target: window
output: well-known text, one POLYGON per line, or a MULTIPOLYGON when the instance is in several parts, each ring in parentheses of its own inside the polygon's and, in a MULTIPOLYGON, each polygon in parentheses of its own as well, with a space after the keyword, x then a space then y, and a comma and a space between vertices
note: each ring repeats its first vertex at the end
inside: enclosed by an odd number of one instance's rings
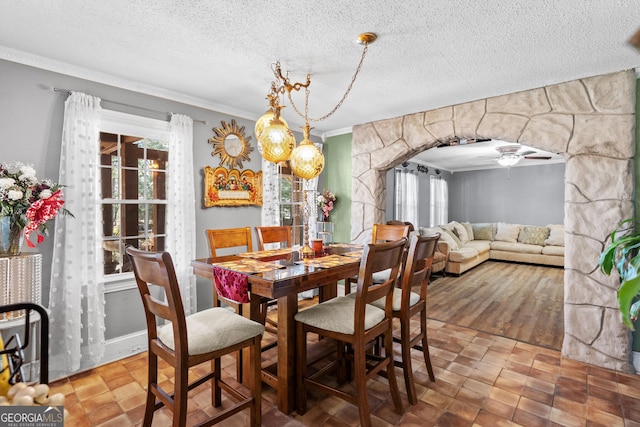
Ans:
POLYGON ((432 227, 442 224, 448 223, 448 182, 441 177, 432 176, 430 178, 430 209, 429 226, 432 227))
MULTIPOLYGON (((167 210, 166 173, 168 157, 168 134, 154 132, 153 127, 147 130, 144 125, 132 127, 123 123, 122 117, 115 117, 114 120, 107 120, 100 135, 100 164, 101 184, 104 275, 112 277, 132 271, 124 248, 128 246, 154 251, 164 251, 166 234, 165 227, 165 219, 167 210)), ((137 118, 143 122, 150 119, 137 118)))
POLYGON ((280 197, 280 224, 291 226, 292 230, 292 245, 299 245, 303 243, 304 218, 302 210, 303 204, 303 192, 302 179, 292 173, 287 162, 287 166, 278 165, 278 170, 280 197))
POLYGON ((416 171, 397 169, 395 171, 395 190, 394 217, 396 220, 410 222, 416 227, 418 227, 418 180, 416 171))

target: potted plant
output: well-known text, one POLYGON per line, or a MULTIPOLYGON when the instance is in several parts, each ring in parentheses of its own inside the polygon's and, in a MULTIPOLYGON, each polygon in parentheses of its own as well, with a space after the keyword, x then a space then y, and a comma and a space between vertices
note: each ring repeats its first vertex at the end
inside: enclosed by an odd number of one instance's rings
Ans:
POLYGON ((620 286, 617 292, 617 297, 623 323, 632 330, 634 330, 634 323, 640 311, 640 301, 633 302, 640 293, 640 228, 636 223, 636 219, 625 219, 611 234, 611 242, 603 251, 600 256, 599 265, 602 272, 609 275, 614 268, 618 273, 620 280, 620 286))

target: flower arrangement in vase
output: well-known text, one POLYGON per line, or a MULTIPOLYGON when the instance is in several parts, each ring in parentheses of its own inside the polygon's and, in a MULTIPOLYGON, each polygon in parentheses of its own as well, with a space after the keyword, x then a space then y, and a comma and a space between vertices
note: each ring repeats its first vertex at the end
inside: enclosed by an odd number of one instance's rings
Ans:
POLYGON ((23 235, 30 247, 35 247, 30 238, 30 234, 35 231, 37 235, 37 243, 42 243, 47 227, 46 222, 54 217, 61 211, 66 214, 71 213, 63 208, 64 202, 62 190, 62 185, 55 183, 48 179, 39 180, 36 176, 36 171, 32 166, 21 162, 2 162, 0 166, 0 255, 16 255, 20 253, 23 235))
POLYGON ((334 208, 337 201, 336 195, 332 192, 328 190, 324 190, 317 198, 317 202, 319 207, 321 208, 319 221, 323 221, 328 222, 330 213, 334 208))

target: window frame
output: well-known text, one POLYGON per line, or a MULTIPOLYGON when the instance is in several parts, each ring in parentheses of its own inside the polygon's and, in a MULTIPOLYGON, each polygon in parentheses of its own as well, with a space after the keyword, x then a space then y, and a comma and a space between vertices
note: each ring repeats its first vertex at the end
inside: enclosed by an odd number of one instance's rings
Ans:
MULTIPOLYGON (((129 135, 144 138, 170 141, 170 125, 168 121, 149 118, 141 116, 110 110, 103 109, 101 115, 100 132, 121 135, 129 135)), ((109 285, 109 291, 123 290, 135 287, 135 283, 131 282, 134 276, 133 272, 123 272, 125 273, 103 274, 103 278, 105 285, 109 285)), ((140 204, 139 200, 124 201, 123 203, 118 199, 106 198, 102 198, 102 194, 99 194, 99 205, 116 203, 121 204, 131 203, 140 204)), ((168 199, 164 200, 144 200, 145 202, 162 203, 167 204, 171 201, 168 199)), ((99 161, 96 166, 98 175, 103 170, 102 166, 99 161)), ((101 232, 99 237, 102 242, 109 241, 101 232)))

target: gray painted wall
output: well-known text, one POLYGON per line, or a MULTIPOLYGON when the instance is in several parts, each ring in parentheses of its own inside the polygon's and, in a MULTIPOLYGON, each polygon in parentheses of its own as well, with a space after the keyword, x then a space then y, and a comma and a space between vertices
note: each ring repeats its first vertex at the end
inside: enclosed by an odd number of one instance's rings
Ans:
MULTIPOLYGON (((532 225, 562 224, 564 220, 564 164, 551 164, 540 166, 528 166, 505 169, 494 169, 451 173, 442 171, 440 175, 449 182, 449 220, 472 222, 507 222, 532 225)), ((427 227, 429 223, 429 175, 435 175, 435 169, 430 167, 428 174, 419 173, 419 226, 427 227)), ((395 179, 393 169, 387 172, 386 220, 393 219, 395 179)), ((407 169, 416 170, 417 164, 410 161, 407 169)))
POLYGON ((454 173, 449 182, 449 219, 470 222, 503 222, 533 225, 562 224, 564 220, 564 177, 565 165, 563 163, 538 166, 525 166, 521 167, 462 172, 454 173))
MULTIPOLYGON (((212 127, 220 127, 221 120, 229 121, 235 117, 240 126, 245 126, 245 134, 251 137, 251 144, 255 149, 250 155, 252 161, 243 163, 244 169, 261 170, 261 157, 257 150, 253 130, 255 122, 208 110, 108 86, 7 61, 0 60, 0 161, 21 161, 33 164, 40 178, 50 178, 57 182, 58 174, 63 117, 66 94, 54 92, 53 87, 82 92, 103 98, 103 108, 164 120, 168 119, 168 114, 154 113, 137 108, 128 108, 113 102, 132 105, 145 109, 186 114, 194 119, 208 121, 206 125, 194 122, 194 174, 196 185, 196 214, 197 244, 196 257, 208 257, 208 247, 205 237, 205 229, 260 225, 261 207, 223 207, 203 208, 203 166, 219 166, 219 157, 211 157, 212 145, 207 142, 213 135, 212 127)), ((106 335, 107 339, 145 329, 142 306, 136 291, 124 291, 107 295, 106 302, 106 335)), ((43 304, 48 305, 49 282, 52 254, 52 237, 47 239, 35 249, 43 254, 43 304)), ((212 303, 212 288, 209 282, 198 278, 198 309, 210 307, 212 303)))

